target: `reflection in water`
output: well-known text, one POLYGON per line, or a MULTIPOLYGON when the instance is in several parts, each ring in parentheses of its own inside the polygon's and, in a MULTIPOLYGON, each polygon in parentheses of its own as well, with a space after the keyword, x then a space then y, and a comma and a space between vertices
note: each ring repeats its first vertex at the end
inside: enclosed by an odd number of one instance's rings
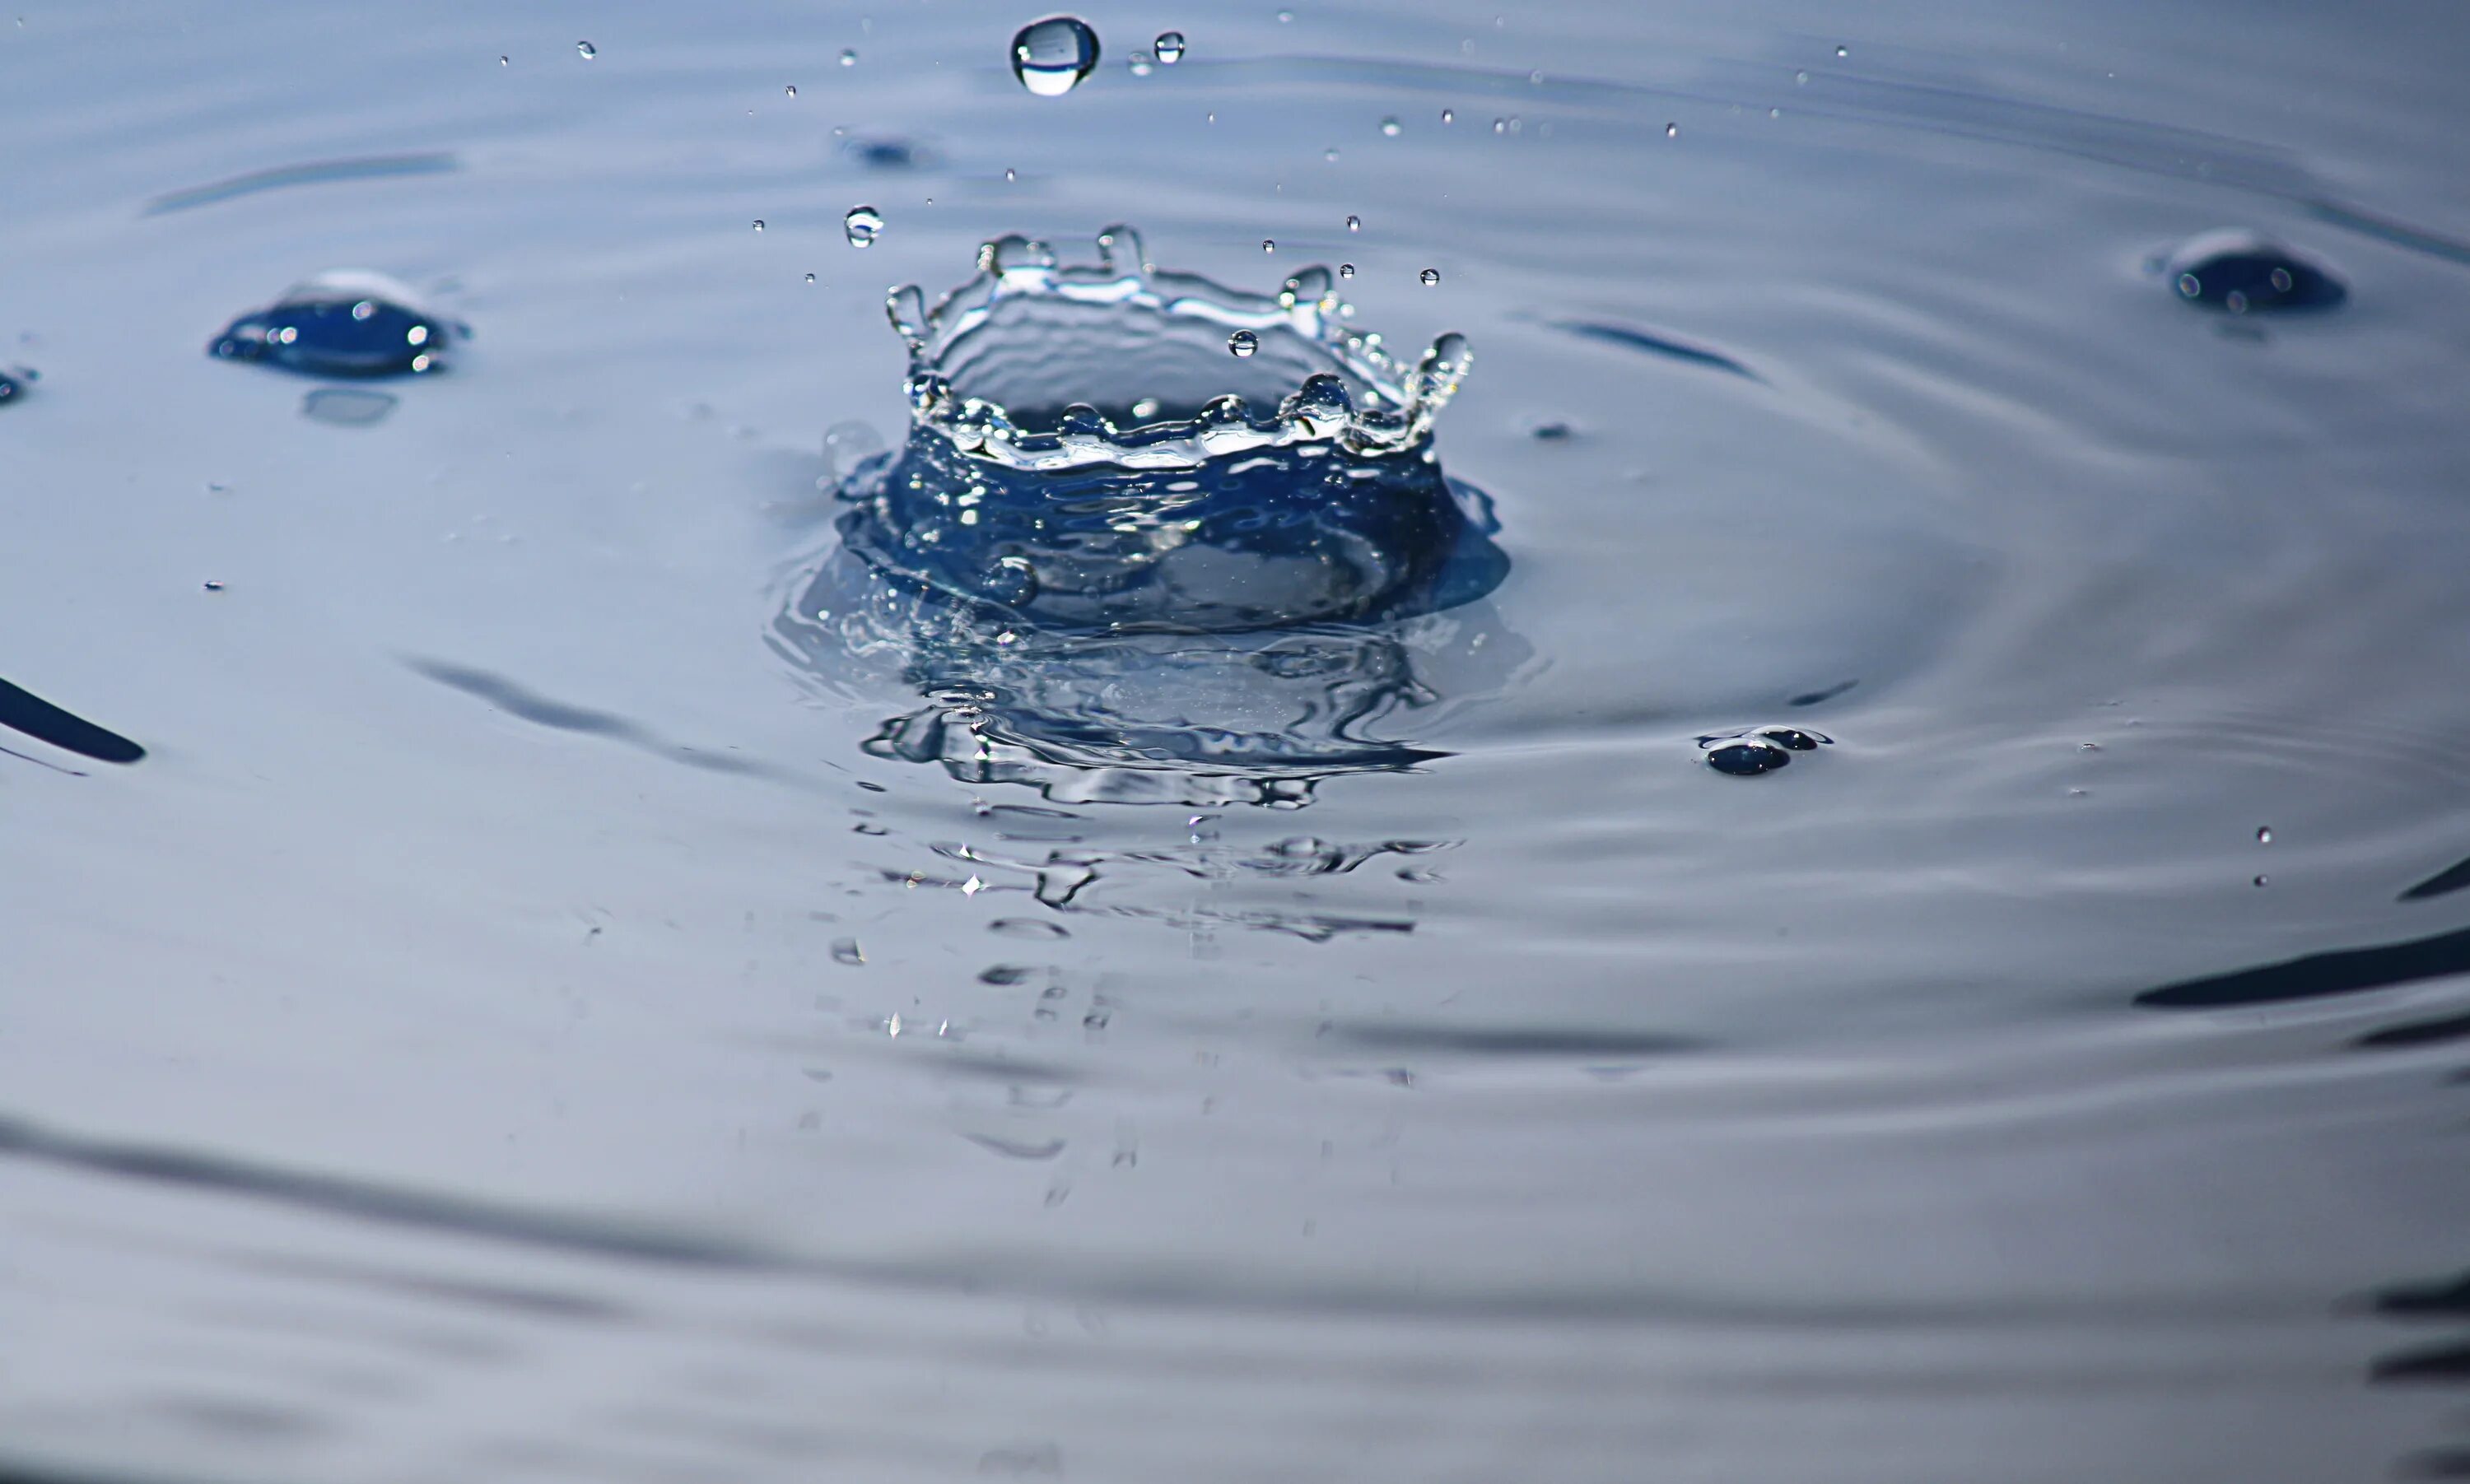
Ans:
POLYGON ((908 344, 914 423, 902 449, 863 461, 841 484, 840 544, 775 625, 777 645, 837 690, 874 695, 896 684, 913 696, 864 746, 874 756, 939 766, 962 782, 1025 784, 1055 800, 1300 806, 1331 774, 1410 770, 1441 754, 1393 736, 1395 723, 1453 697, 1497 689, 1526 655, 1479 600, 1506 574, 1487 500, 1441 475, 1429 431, 1469 362, 1464 341, 1447 335, 1411 369, 1348 329, 1326 270, 1307 269, 1269 297, 1151 268, 1129 227, 1103 233, 1101 265, 1061 269, 1045 247, 1014 237, 984 246, 978 274, 928 313, 915 289, 892 296, 892 320, 908 344), (1230 325, 1255 336, 1256 354, 1238 359, 1223 350, 1230 325))

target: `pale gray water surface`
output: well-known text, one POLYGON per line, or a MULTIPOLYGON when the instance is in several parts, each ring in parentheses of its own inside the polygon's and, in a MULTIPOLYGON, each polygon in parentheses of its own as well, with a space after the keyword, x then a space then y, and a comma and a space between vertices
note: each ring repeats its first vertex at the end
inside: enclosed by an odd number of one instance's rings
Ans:
POLYGON ((228 7, 28 1, 0 20, 0 360, 43 373, 0 406, 0 678, 148 750, 122 767, 9 731, 0 797, 0 1472, 26 1478, 298 1481, 662 1479, 2321 1481, 2470 1472, 2470 186, 2458 8, 1415 5, 1084 9, 1106 59, 1066 97, 1024 92, 1005 45, 1037 13, 987 5, 228 7), (1438 433, 1448 471, 1492 497, 1508 579, 1414 653, 1455 665, 1381 728, 1423 762, 1321 779, 1301 808, 1074 802, 866 750, 897 710, 781 635, 832 548, 823 433, 856 419, 897 445, 905 417, 885 287, 958 282, 981 240, 1018 230, 1074 247, 1126 220, 1161 264, 1257 289, 1318 261, 1395 346, 1463 331, 1479 362, 1438 433), (314 381, 203 354, 217 329, 283 286, 338 267, 392 273, 475 334, 375 422, 302 416, 314 381), (2224 227, 2283 241, 2347 287, 2331 309, 2235 316, 2179 297, 2147 264, 2224 227), (1835 739, 1763 777, 1715 775, 1696 738, 1779 723, 1835 739), (1172 26, 1187 55, 1135 78, 1129 54, 1172 26), (863 203, 886 224, 859 252, 843 219, 863 203))

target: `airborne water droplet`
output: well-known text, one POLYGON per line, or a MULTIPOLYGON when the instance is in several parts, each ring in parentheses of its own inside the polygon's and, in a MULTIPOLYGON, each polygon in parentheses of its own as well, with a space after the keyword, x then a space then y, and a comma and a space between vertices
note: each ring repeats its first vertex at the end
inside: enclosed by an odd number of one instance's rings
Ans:
POLYGON ((858 55, 854 49, 845 49, 839 56, 838 60, 840 65, 844 67, 853 67, 858 59, 858 55))
POLYGON ((1403 127, 1398 119, 1394 117, 1386 117, 1380 123, 1380 130, 1385 136, 1395 137, 1401 134, 1403 127))
POLYGON ((2260 845, 2269 845, 2272 843, 2273 833, 2270 825, 2258 827, 2255 833, 2256 842, 2260 845))
POLYGON ((1350 279, 1354 277, 1356 272, 1355 267, 1350 263, 1342 263, 1339 269, 1339 276, 1342 279, 1350 279))
POLYGON ((1839 58, 1849 58, 1849 47, 1844 45, 1838 45, 1835 49, 1835 56, 1839 58))
POLYGON ((1420 280, 1426 287, 1436 286, 1440 283, 1440 272, 1435 268, 1428 267, 1420 273, 1420 280))
POLYGON ((596 57, 596 48, 588 40, 579 40, 576 44, 577 53, 583 59, 590 60, 596 57))
POLYGON ((1350 232, 1359 232, 1361 228, 1361 221, 1359 216, 1349 215, 1346 219, 1346 229, 1350 232))
POLYGON ((1679 130, 1677 123, 1667 123, 1666 132, 1666 138, 1677 138, 1679 130))
POLYGON ((765 221, 761 219, 755 219, 752 223, 753 231, 759 234, 765 230, 765 221))
POLYGON ((1262 243, 1264 253, 1273 253, 1275 249, 1274 240, 1265 239, 1262 243))
POLYGON ((1454 124, 1455 120, 1454 110, 1444 108, 1441 113, 1440 121, 1445 126, 1454 124))
POLYGON ((811 287, 816 281, 816 274, 809 272, 804 275, 804 282, 811 287))
POLYGON ((1239 359, 1251 357, 1258 349, 1258 338, 1252 332, 1239 330, 1230 336, 1227 343, 1230 353, 1239 359))
POLYGON ((1099 38, 1089 26, 1076 17, 1055 16, 1032 23, 1015 34, 1012 45, 1013 69, 1016 78, 1029 92, 1041 97, 1058 97, 1072 91, 1095 68, 1100 58, 1099 38))
POLYGON ((788 98, 795 99, 798 95, 797 87, 793 84, 787 84, 785 87, 785 93, 788 98))
POLYGON ((1159 34, 1154 39, 1153 48, 1156 59, 1160 64, 1172 65, 1179 61, 1185 53, 1186 41, 1182 34, 1174 30, 1159 34))
POLYGON ((874 243, 884 227, 884 219, 876 209, 868 205, 859 205, 851 208, 846 215, 844 221, 847 240, 851 247, 866 248, 874 243))

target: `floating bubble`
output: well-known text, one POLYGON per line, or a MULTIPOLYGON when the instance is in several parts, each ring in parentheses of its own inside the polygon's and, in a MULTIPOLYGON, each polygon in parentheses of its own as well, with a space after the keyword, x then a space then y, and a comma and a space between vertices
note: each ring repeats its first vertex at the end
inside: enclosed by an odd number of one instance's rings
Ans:
POLYGON ((361 378, 421 373, 442 368, 450 340, 469 336, 468 328, 430 311, 409 288, 385 275, 360 270, 338 270, 320 274, 291 289, 272 305, 239 317, 209 346, 209 354, 224 359, 266 361, 311 375, 361 378))
POLYGON ((1436 286, 1440 283, 1440 274, 1436 268, 1427 267, 1421 271, 1419 277, 1422 284, 1428 287, 1436 286))
POLYGON ((864 248, 870 246, 880 234, 885 224, 884 219, 876 209, 869 205, 859 205, 851 208, 844 217, 845 235, 851 247, 864 248))
POLYGON ((2185 301, 2234 313, 2331 308, 2346 298, 2346 288, 2325 267, 2269 239, 2245 231, 2224 230, 2202 234, 2186 242, 2169 255, 2162 267, 2179 295, 2185 301))
POLYGON ((1402 133, 1403 126, 1396 117, 1386 117, 1380 122, 1380 130, 1385 136, 1395 137, 1402 133))
POLYGON ((1095 69, 1100 58, 1100 41, 1091 27, 1075 16, 1054 16, 1029 24, 1016 34, 1012 42, 1013 71, 1026 90, 1040 97, 1059 97, 1071 91, 1095 69))
POLYGON ((1231 354, 1238 358, 1248 358, 1254 355, 1259 347, 1258 337, 1253 332, 1238 330, 1228 337, 1227 346, 1231 354))
POLYGON ((1153 41, 1153 54, 1160 64, 1173 65, 1180 61, 1186 52, 1186 39, 1180 32, 1169 31, 1158 35, 1153 41))
POLYGON ((578 40, 576 44, 577 53, 583 59, 588 60, 595 58, 597 54, 594 45, 588 40, 578 40))

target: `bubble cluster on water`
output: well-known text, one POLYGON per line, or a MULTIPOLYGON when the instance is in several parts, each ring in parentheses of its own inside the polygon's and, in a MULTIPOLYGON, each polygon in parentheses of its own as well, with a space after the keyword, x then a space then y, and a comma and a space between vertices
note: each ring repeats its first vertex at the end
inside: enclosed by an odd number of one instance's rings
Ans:
POLYGON ((1093 29, 1077 17, 1060 14, 1031 23, 1014 35, 1011 48, 1012 69, 1017 81, 1030 92, 1039 97, 1060 97, 1075 89, 1097 66, 1101 54, 1099 38, 1093 29))

